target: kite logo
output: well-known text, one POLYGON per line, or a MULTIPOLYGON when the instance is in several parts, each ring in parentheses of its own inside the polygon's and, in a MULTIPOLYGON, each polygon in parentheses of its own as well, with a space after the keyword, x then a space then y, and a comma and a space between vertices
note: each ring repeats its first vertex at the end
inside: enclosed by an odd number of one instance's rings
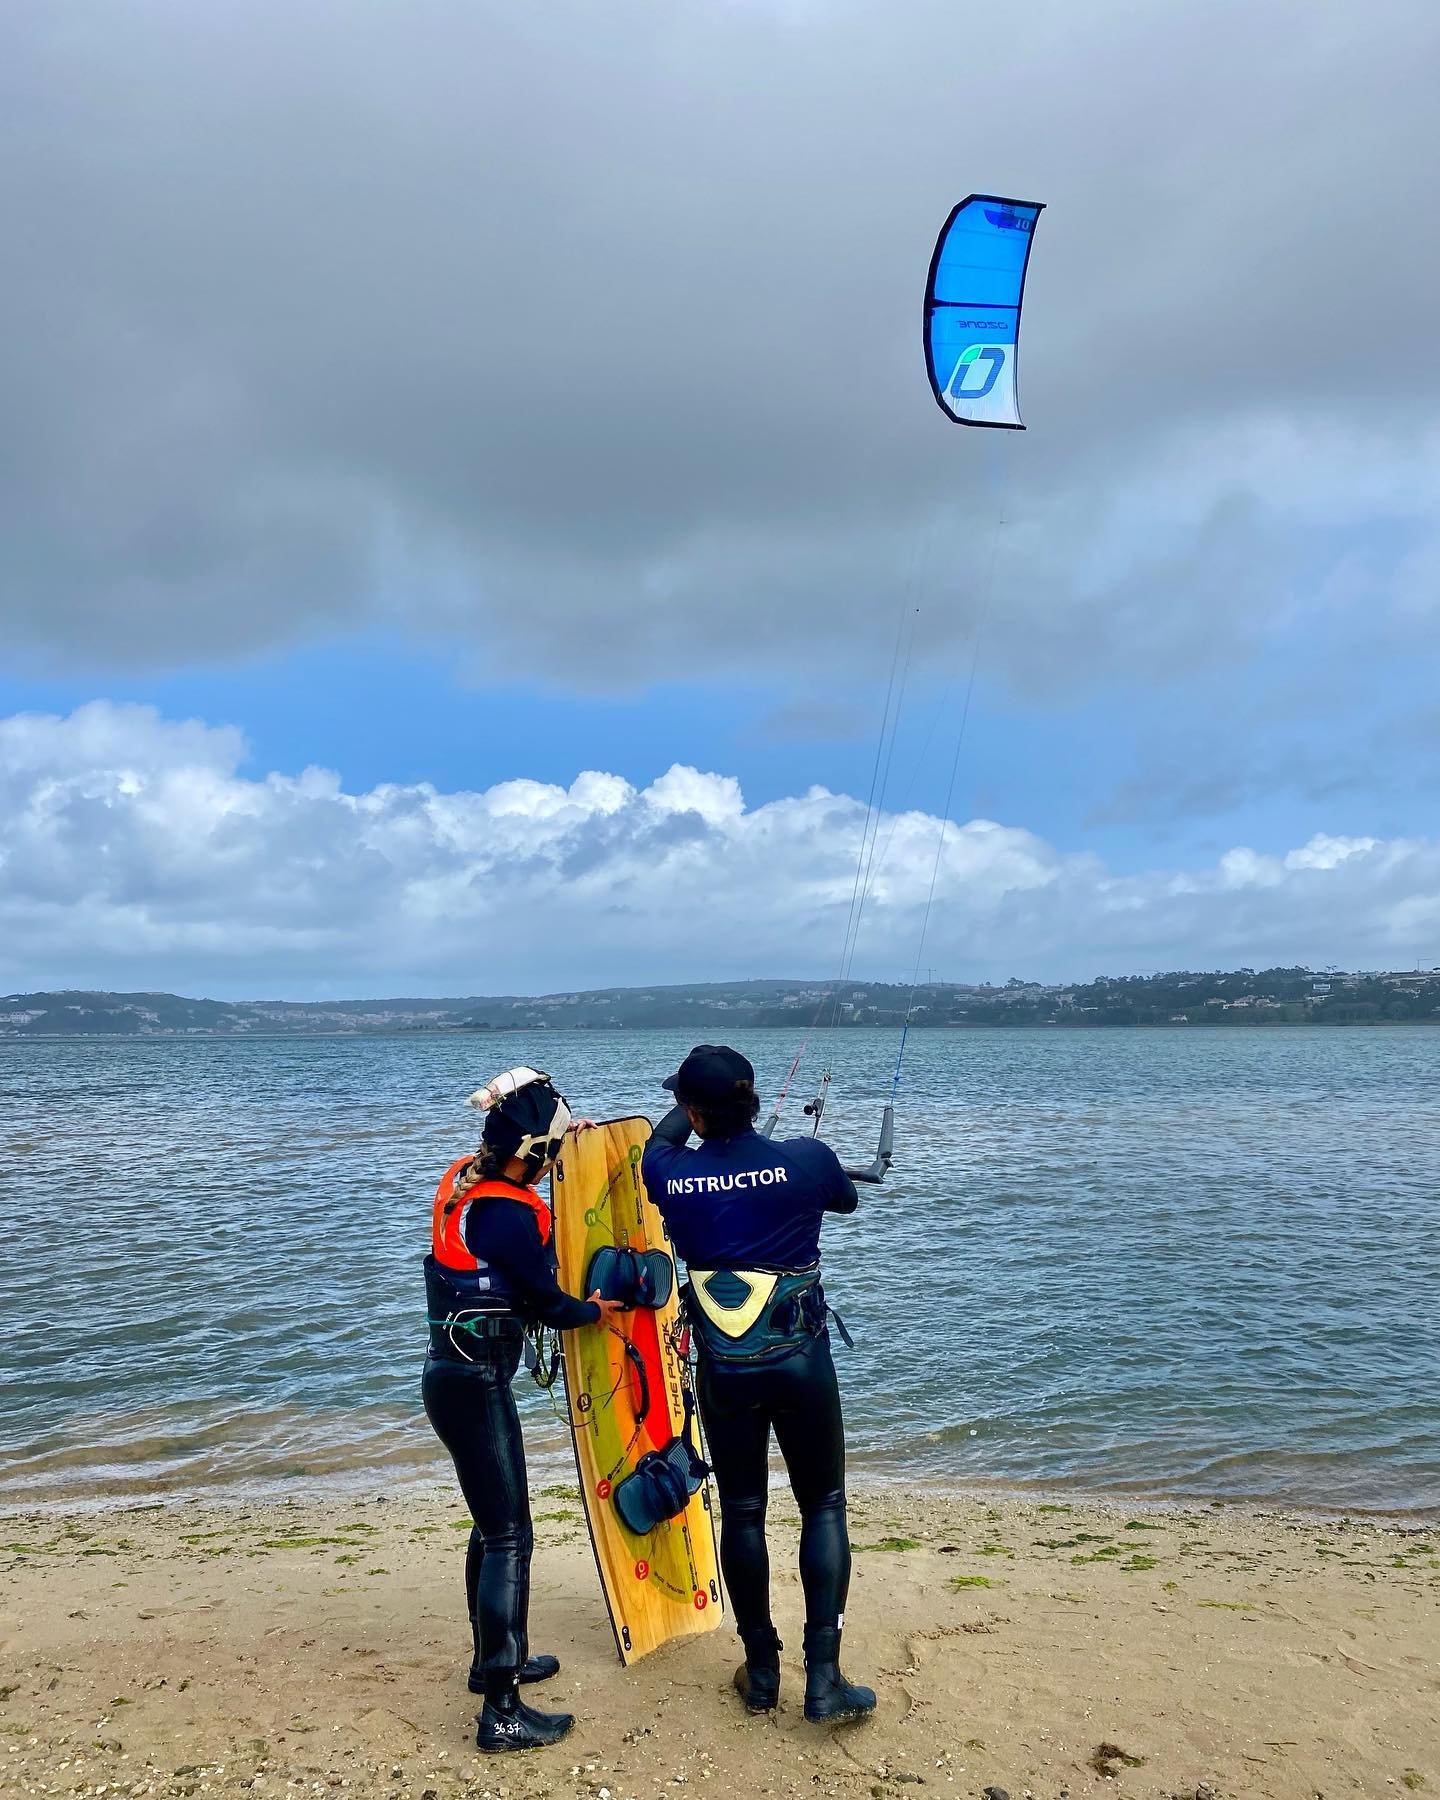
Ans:
POLYGON ((946 389, 946 397, 956 403, 970 403, 983 398, 991 392, 1005 363, 1005 350, 1000 346, 970 345, 958 358, 946 389), (969 384, 970 373, 983 360, 985 365, 982 378, 976 385, 969 384))
POLYGON ((1035 221, 1032 217, 1009 210, 996 210, 985 207, 984 215, 988 223, 1000 230, 1015 230, 1025 232, 1033 231, 1035 221))

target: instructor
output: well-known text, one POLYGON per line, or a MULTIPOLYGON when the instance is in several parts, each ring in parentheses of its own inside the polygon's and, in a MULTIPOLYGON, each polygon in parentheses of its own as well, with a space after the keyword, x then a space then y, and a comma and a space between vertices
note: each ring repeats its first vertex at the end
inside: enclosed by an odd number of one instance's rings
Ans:
POLYGON ((700 1347, 699 1402, 722 1507, 721 1563, 746 1655, 734 1681, 750 1711, 766 1712, 778 1705, 781 1643, 771 1617, 765 1524, 770 1433, 773 1428, 802 1517, 799 1563, 805 1602, 805 1718, 830 1723, 862 1718, 876 1706, 873 1691, 846 1681, 838 1662, 851 1563, 845 1502, 843 1422, 820 1277, 819 1236, 825 1212, 853 1213, 859 1203, 855 1186, 828 1145, 813 1137, 773 1142, 753 1129, 759 1109, 752 1064, 730 1047, 700 1045, 665 1083, 678 1103, 655 1130, 644 1153, 643 1179, 688 1270, 687 1310, 700 1347), (692 1129, 701 1143, 686 1147, 692 1129))
POLYGON ((575 1722, 570 1714, 541 1712, 520 1702, 519 1685, 546 1680, 560 1670, 555 1656, 528 1654, 528 1606, 533 1535, 522 1433, 511 1388, 527 1327, 542 1324, 565 1330, 601 1322, 622 1309, 618 1302, 574 1298, 557 1285, 551 1211, 535 1188, 553 1166, 568 1132, 585 1128, 586 1121, 572 1123, 567 1104, 542 1071, 516 1067, 470 1096, 470 1104, 486 1113, 480 1150, 455 1162, 441 1179, 434 1204, 432 1253, 424 1260, 430 1342, 422 1379, 422 1399, 430 1423, 450 1453, 473 1521, 466 1559, 466 1594, 475 1650, 468 1686, 485 1697, 476 1742, 486 1752, 532 1749, 557 1742, 575 1722))

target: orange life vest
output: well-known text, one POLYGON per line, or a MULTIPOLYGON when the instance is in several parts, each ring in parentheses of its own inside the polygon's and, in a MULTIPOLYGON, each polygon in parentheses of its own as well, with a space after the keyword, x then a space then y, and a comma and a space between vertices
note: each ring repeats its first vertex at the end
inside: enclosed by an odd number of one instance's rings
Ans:
POLYGON ((528 1206, 535 1216, 543 1247, 551 1242, 553 1223, 551 1209, 533 1189, 502 1180, 485 1180, 471 1185, 456 1194, 456 1178, 473 1160, 473 1156, 466 1156, 453 1163, 441 1178, 435 1197, 432 1230, 432 1249, 435 1260, 445 1268, 458 1271, 475 1271, 479 1266, 466 1241, 464 1227, 470 1206, 479 1201, 496 1198, 514 1200, 528 1206))

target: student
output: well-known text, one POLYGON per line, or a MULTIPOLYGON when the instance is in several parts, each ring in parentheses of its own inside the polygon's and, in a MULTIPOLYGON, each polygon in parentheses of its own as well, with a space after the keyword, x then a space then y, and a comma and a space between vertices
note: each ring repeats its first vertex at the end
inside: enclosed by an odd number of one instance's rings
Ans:
POLYGON ((477 1747, 488 1752, 529 1749, 558 1742, 575 1723, 571 1714, 541 1712, 522 1703, 517 1688, 558 1674, 558 1658, 528 1653, 528 1597, 533 1537, 522 1433, 511 1388, 527 1327, 540 1324, 566 1329, 603 1322, 621 1309, 618 1302, 574 1298, 558 1287, 550 1210, 535 1189, 559 1156, 567 1132, 586 1128, 588 1121, 572 1122, 567 1103, 542 1072, 517 1067, 470 1097, 486 1115, 480 1150, 454 1163, 441 1179, 434 1203, 432 1253, 424 1259, 430 1335, 421 1388, 425 1412, 452 1457, 473 1522, 466 1558, 466 1595, 474 1645, 469 1688, 485 1697, 477 1728, 477 1747))
POLYGON ((678 1103, 656 1129, 644 1153, 643 1179, 690 1274, 686 1305, 699 1345, 698 1397, 721 1504, 721 1563, 746 1657, 734 1680, 750 1711, 769 1711, 778 1704, 781 1644, 771 1618, 765 1521, 770 1433, 774 1431, 802 1517, 799 1565, 805 1600, 806 1719, 832 1723, 862 1718, 876 1706, 873 1691, 847 1682, 839 1667, 841 1628, 850 1572, 841 1405, 830 1349, 819 1261, 819 1234, 825 1212, 852 1213, 859 1203, 855 1187, 828 1146, 814 1137, 774 1142, 753 1130, 759 1108, 751 1063, 730 1047, 700 1045, 665 1083, 678 1103), (692 1129, 701 1141, 695 1149, 685 1147, 692 1129))

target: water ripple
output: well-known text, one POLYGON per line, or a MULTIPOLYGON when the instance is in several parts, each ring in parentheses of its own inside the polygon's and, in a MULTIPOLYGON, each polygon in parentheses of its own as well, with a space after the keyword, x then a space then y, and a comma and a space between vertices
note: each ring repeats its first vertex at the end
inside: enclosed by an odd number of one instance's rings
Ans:
MULTIPOLYGON (((928 1032, 912 1039, 895 1176, 825 1237, 830 1289, 859 1345, 840 1361, 855 1462, 878 1471, 937 1479, 1384 1509, 1440 1509, 1436 1212, 1440 1178, 1440 1029, 1383 1031, 928 1032)), ((658 1078, 689 1045, 689 1034, 588 1032, 450 1037, 0 1045, 0 1198, 13 1252, 0 1263, 0 1499, 310 1482, 429 1479, 444 1465, 416 1407, 424 1319, 418 1277, 435 1177, 472 1133, 460 1101, 492 1069, 538 1058, 588 1113, 658 1112, 658 1078)), ((831 1130, 843 1149, 868 1161, 893 1042, 851 1031, 836 1038, 831 1130)), ((565 1440, 540 1395, 524 1399, 538 1462, 564 1464, 565 1440)), ((752 1032, 744 1040, 768 1086, 794 1053, 784 1034, 752 1032)))

